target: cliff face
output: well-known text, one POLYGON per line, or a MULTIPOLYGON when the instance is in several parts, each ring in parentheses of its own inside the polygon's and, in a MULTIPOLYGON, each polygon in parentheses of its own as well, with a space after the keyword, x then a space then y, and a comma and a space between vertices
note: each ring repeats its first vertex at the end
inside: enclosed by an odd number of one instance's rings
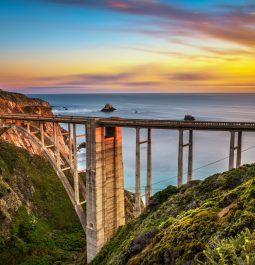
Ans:
POLYGON ((203 181, 194 181, 179 188, 171 186, 153 196, 149 206, 141 216, 120 229, 117 234, 101 251, 91 264, 137 265, 150 264, 172 265, 209 264, 213 265, 248 264, 255 264, 255 165, 246 165, 227 172, 209 177, 203 181))
MULTIPOLYGON (((35 98, 30 98, 22 94, 17 93, 13 93, 0 90, 0 114, 4 113, 5 114, 19 114, 23 113, 26 114, 45 115, 49 116, 53 115, 51 107, 48 102, 35 98)), ((27 150, 33 154, 40 154, 40 151, 34 143, 30 139, 26 137, 15 129, 11 129, 1 135, 1 138, 8 142, 13 144, 19 147, 21 147, 27 150)), ((50 123, 45 123, 44 128, 45 131, 49 136, 53 137, 53 125, 50 123)), ((68 152, 65 145, 65 141, 64 137, 60 137, 60 146, 64 149, 66 153, 68 152)), ((39 123, 33 122, 31 124, 32 127, 37 128, 39 127, 39 123)), ((64 130, 61 127, 60 130, 64 130)))
POLYGON ((40 99, 32 98, 30 98, 22 94, 9 92, 1 90, 0 91, 0 102, 1 106, 0 113, 28 113, 40 115, 52 115, 52 111, 50 106, 49 103, 40 99))

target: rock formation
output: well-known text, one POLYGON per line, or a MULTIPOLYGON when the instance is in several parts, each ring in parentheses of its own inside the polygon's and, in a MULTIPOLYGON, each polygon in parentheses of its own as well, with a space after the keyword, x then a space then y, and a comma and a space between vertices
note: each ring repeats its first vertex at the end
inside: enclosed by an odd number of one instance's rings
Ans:
POLYGON ((116 108, 114 108, 111 104, 107 103, 101 111, 104 112, 112 112, 116 110, 116 108))
MULTIPOLYGON (((30 98, 22 94, 17 93, 13 93, 0 90, 0 106, 1 104, 0 114, 18 114, 23 113, 25 114, 44 115, 50 116, 53 115, 52 109, 49 103, 43 100, 35 98, 30 98)), ((30 139, 26 137, 22 134, 14 129, 11 129, 1 135, 1 138, 8 142, 12 143, 19 147, 26 149, 33 154, 39 154, 40 152, 37 147, 30 139)), ((45 123, 44 130, 48 135, 53 137, 53 123, 45 123)), ((60 141, 60 146, 67 152, 65 143, 66 139, 63 137, 59 137, 60 141)), ((38 128, 39 124, 36 122, 32 122, 31 125, 32 129, 34 127, 38 128)), ((60 127, 60 131, 63 131, 63 128, 60 127)))
POLYGON ((82 144, 81 142, 77 148, 78 151, 82 150, 80 149, 85 149, 86 147, 86 142, 82 142, 82 144))
POLYGON ((186 116, 185 114, 184 120, 187 121, 195 121, 196 120, 194 116, 187 114, 186 116))

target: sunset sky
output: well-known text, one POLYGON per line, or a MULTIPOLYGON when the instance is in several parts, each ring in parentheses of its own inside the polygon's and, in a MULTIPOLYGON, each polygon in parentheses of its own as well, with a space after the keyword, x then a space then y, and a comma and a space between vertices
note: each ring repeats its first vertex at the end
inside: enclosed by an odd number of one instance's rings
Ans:
POLYGON ((76 93, 99 92, 243 92, 255 92, 255 0, 249 0, 142 0, 4 0, 0 0, 0 88, 7 90, 28 93, 76 93))

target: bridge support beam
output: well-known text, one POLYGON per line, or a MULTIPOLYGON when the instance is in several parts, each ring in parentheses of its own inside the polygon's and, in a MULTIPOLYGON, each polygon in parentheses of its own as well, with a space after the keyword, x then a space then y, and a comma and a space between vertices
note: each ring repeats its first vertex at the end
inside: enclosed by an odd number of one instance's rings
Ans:
POLYGON ((41 121, 40 126, 40 135, 42 146, 45 147, 44 131, 44 125, 41 121))
POLYGON ((74 189, 74 193, 75 201, 77 205, 80 203, 79 185, 78 164, 77 155, 77 147, 76 130, 76 124, 72 124, 72 129, 73 137, 72 141, 73 147, 72 145, 73 161, 73 178, 74 184, 73 182, 74 189))
POLYGON ((60 157, 59 142, 59 128, 57 123, 53 123, 54 140, 54 153, 57 164, 57 167, 60 168, 60 157))
POLYGON ((230 144, 229 159, 229 169, 230 171, 233 167, 234 169, 234 163, 235 147, 235 131, 231 131, 230 134, 230 144))
POLYGON ((237 143, 236 147, 235 144, 236 132, 235 131, 231 131, 230 134, 230 145, 229 162, 229 170, 235 167, 239 167, 241 166, 241 162, 242 146, 242 131, 238 131, 237 139, 237 143), (236 154, 236 164, 234 164, 235 160, 235 150, 237 151, 236 154))
POLYGON ((179 129, 179 143, 178 160, 178 187, 180 187, 183 183, 183 129, 179 129))
POLYGON ((86 230, 87 244, 87 261, 90 262, 96 255, 106 242, 111 238, 118 228, 120 226, 125 224, 124 197, 124 181, 123 172, 122 149, 122 142, 121 129, 116 127, 111 127, 107 128, 99 127, 96 128, 94 119, 90 119, 86 127, 86 141, 87 153, 86 162, 87 166, 86 171, 86 194, 87 226, 86 230))
POLYGON ((136 171, 135 178, 136 176, 135 183, 135 216, 137 217, 140 215, 141 211, 141 207, 140 202, 141 196, 140 192, 141 194, 140 188, 141 190, 140 183, 140 128, 136 128, 136 171))
POLYGON ((188 159, 188 169, 187 182, 188 182, 192 181, 192 177, 193 165, 193 130, 189 130, 189 142, 188 159))
POLYGON ((237 150, 237 154, 236 167, 240 167, 241 166, 241 162, 242 146, 242 131, 239 131, 238 133, 238 137, 237 150))
POLYGON ((69 162, 71 170, 73 170, 73 149, 72 134, 72 127, 70 123, 68 123, 68 152, 69 162))
POLYGON ((184 131, 183 129, 179 129, 179 142, 178 161, 178 179, 177 183, 179 188, 183 183, 183 151, 184 147, 188 147, 188 163, 187 182, 188 182, 192 180, 193 162, 193 130, 189 130, 189 142, 186 144, 184 144, 184 140, 183 139, 184 135, 184 131))
POLYGON ((146 207, 149 203, 149 200, 152 195, 152 151, 151 132, 151 128, 148 128, 147 145, 147 177, 146 194, 146 198, 145 196, 146 202, 146 207))

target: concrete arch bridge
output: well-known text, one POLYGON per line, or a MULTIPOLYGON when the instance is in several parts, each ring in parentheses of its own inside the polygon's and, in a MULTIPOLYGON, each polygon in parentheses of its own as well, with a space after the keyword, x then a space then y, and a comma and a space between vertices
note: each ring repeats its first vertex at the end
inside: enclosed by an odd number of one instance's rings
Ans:
POLYGON ((183 149, 188 147, 188 172, 187 181, 192 181, 193 149, 193 132, 197 130, 218 131, 230 131, 229 152, 229 169, 241 166, 242 142, 242 135, 244 131, 255 131, 255 122, 228 122, 194 121, 162 120, 138 119, 107 118, 74 116, 43 116, 24 114, 1 114, 0 119, 0 135, 11 129, 15 129, 30 139, 40 149, 43 154, 51 163, 63 185, 73 205, 86 234, 87 242, 87 260, 91 261, 102 247, 114 234, 119 226, 125 225, 124 196, 124 181, 122 151, 122 137, 121 128, 126 127, 136 129, 136 160, 135 209, 137 217, 141 211, 140 199, 141 195, 140 176, 140 145, 147 144, 147 169, 146 204, 152 194, 152 137, 152 129, 179 130, 178 153, 178 185, 183 185, 183 149), (77 137, 84 137, 86 150, 86 161, 85 170, 79 171, 77 157, 77 137), (140 129, 147 129, 147 140, 141 142, 140 135, 140 129), (52 134, 48 134, 45 129, 47 124, 52 124, 52 134), (184 143, 184 131, 188 131, 189 135, 188 143, 184 143), (83 126, 84 130, 82 134, 77 134, 77 126, 83 126), (66 130, 61 129, 60 124, 65 124, 66 130), (64 143, 59 141, 64 138, 64 143))

